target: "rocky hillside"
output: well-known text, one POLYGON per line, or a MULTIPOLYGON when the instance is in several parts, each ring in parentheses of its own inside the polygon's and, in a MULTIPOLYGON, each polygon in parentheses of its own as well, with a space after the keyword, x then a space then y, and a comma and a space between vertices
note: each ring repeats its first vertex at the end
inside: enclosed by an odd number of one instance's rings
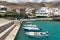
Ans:
POLYGON ((4 5, 9 7, 13 9, 19 8, 20 9, 24 9, 28 7, 40 8, 43 7, 50 7, 48 8, 52 7, 56 7, 60 8, 60 2, 45 2, 41 3, 43 2, 39 3, 28 3, 30 2, 25 3, 21 4, 23 3, 10 3, 3 1, 4 2, 0 1, 0 5, 4 5))

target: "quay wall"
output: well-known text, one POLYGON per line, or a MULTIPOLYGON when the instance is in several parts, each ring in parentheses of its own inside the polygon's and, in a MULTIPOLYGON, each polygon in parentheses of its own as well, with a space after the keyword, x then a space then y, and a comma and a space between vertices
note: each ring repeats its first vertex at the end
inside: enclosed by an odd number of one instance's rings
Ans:
POLYGON ((36 18, 34 19, 20 19, 23 21, 30 21, 41 20, 49 20, 50 21, 54 19, 52 18, 36 18))

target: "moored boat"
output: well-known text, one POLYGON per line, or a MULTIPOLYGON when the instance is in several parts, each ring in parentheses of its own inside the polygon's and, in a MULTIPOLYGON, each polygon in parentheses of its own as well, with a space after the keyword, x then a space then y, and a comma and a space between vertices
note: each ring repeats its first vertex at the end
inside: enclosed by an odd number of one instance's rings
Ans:
POLYGON ((48 30, 47 32, 26 32, 25 34, 31 37, 40 38, 45 38, 49 36, 48 30))
POLYGON ((35 27, 36 27, 36 25, 28 24, 30 25, 26 24, 28 25, 22 25, 24 26, 35 27))
POLYGON ((28 23, 34 23, 32 22, 25 22, 28 23))
POLYGON ((26 31, 40 31, 41 29, 42 28, 34 27, 24 27, 22 28, 26 31))

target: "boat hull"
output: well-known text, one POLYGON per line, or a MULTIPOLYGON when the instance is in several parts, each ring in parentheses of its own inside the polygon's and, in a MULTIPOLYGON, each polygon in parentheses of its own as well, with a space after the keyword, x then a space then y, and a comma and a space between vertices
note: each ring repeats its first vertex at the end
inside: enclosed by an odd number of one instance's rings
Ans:
POLYGON ((30 37, 39 38, 47 38, 49 35, 48 31, 46 32, 26 32, 25 34, 30 37))
POLYGON ((32 30, 24 29, 25 31, 30 32, 28 31, 33 32, 39 32, 41 30, 32 30))

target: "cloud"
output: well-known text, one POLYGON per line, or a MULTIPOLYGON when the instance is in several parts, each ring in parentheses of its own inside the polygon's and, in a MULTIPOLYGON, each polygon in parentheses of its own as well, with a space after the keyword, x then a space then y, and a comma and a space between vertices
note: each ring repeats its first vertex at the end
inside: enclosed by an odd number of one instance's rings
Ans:
POLYGON ((5 1, 10 2, 18 3, 18 1, 16 0, 9 0, 11 1, 7 0, 5 1))
POLYGON ((0 0, 1 1, 5 1, 9 2, 18 3, 18 1, 16 0, 0 0))
POLYGON ((0 1, 4 1, 16 3, 20 3, 29 2, 33 2, 37 3, 42 2, 52 2, 50 1, 55 2, 60 2, 60 0, 0 0, 0 1))
POLYGON ((55 0, 45 0, 42 2, 53 2, 55 0))

